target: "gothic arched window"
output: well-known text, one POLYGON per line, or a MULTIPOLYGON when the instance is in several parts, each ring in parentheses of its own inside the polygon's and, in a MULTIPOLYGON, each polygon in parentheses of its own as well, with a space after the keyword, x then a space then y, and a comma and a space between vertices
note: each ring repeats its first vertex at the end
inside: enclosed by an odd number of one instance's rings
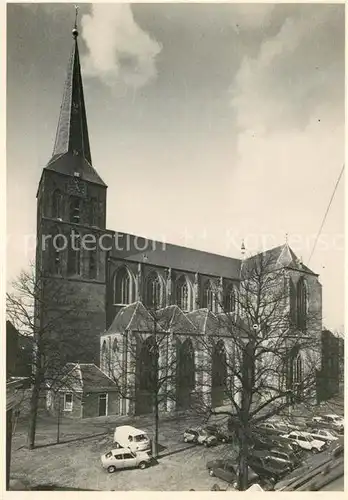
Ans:
POLYGON ((296 296, 297 294, 295 285, 292 279, 290 277, 289 283, 289 287, 290 307, 290 320, 293 325, 295 325, 297 321, 297 320, 296 301, 297 303, 296 296))
POLYGON ((162 307, 163 299, 163 289, 162 282, 160 277, 157 272, 152 272, 146 277, 145 286, 145 303, 147 307, 154 308, 158 308, 162 307))
POLYGON ((115 338, 113 342, 113 344, 112 349, 114 354, 116 354, 118 350, 118 342, 116 338, 115 338))
POLYGON ((191 307, 191 289, 188 281, 186 277, 182 276, 177 280, 176 285, 176 294, 175 292, 176 304, 184 311, 189 311, 191 307))
POLYGON ((115 275, 114 282, 114 304, 130 304, 132 300, 132 290, 133 280, 129 271, 126 267, 123 267, 117 271, 115 275))
POLYGON ((297 284, 296 294, 297 310, 297 327, 302 331, 306 330, 307 322, 307 303, 308 299, 307 292, 307 286, 303 275, 299 280, 297 284))
POLYGON ((63 197, 62 192, 61 194, 60 190, 56 189, 53 193, 52 200, 52 218, 62 219, 63 197))
POLYGON ((227 287, 224 298, 224 311, 227 312, 234 312, 236 308, 236 297, 234 287, 232 284, 227 287))
POLYGON ((73 196, 70 199, 69 210, 70 208, 70 216, 69 218, 70 222, 76 223, 80 223, 81 217, 81 199, 77 197, 73 196))
POLYGON ((79 233, 73 230, 70 236, 70 240, 68 244, 68 262, 67 269, 68 275, 81 275, 81 237, 79 233))
POLYGON ((202 304, 203 308, 207 308, 210 310, 215 310, 215 295, 213 289, 213 287, 211 281, 207 281, 205 285, 203 291, 203 302, 202 304))

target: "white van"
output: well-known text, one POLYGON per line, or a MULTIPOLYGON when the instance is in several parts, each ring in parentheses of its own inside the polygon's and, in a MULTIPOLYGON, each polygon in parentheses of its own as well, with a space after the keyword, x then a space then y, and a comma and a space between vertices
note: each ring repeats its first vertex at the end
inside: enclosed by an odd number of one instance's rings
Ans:
POLYGON ((133 452, 151 450, 151 442, 145 431, 136 428, 131 426, 126 425, 122 426, 116 427, 114 434, 114 442, 118 444, 121 447, 130 449, 133 452))

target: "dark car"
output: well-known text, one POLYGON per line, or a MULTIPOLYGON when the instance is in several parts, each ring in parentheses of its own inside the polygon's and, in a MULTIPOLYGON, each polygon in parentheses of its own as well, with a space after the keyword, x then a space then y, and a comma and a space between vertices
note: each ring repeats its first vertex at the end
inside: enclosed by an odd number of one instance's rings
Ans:
POLYGON ((253 455, 249 456, 248 461, 249 466, 262 478, 266 478, 274 483, 278 481, 293 469, 292 465, 285 461, 280 460, 270 454, 268 455, 253 455))
POLYGON ((218 441, 220 441, 223 443, 231 442, 233 437, 233 433, 226 431, 214 424, 213 424, 205 426, 207 427, 204 428, 210 433, 216 437, 218 441))
MULTIPOLYGON (((209 474, 213 477, 217 477, 235 486, 237 485, 238 477, 238 465, 231 459, 218 459, 216 460, 210 461, 206 464, 209 474)), ((248 466, 248 481, 249 485, 260 482, 260 477, 248 466)))
POLYGON ((285 448, 293 451, 297 453, 300 448, 295 442, 291 440, 278 435, 272 435, 267 432, 265 433, 261 430, 257 431, 259 432, 253 434, 252 443, 254 446, 260 447, 265 449, 278 448, 285 448))
POLYGON ((272 460, 273 463, 277 462, 283 464, 291 470, 292 470, 299 466, 302 462, 302 457, 295 453, 290 449, 287 450, 283 448, 277 448, 265 450, 260 449, 255 449, 251 450, 251 455, 254 456, 272 460))

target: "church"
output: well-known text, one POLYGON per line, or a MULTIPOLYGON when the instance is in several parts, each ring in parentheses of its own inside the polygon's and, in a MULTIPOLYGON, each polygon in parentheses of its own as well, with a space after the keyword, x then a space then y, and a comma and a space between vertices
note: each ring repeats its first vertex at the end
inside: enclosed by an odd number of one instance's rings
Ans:
MULTIPOLYGON (((128 366, 131 360, 127 359, 125 343, 129 342, 141 351, 149 347, 152 333, 149 324, 152 310, 162 311, 157 327, 170 336, 166 353, 168 365, 169 348, 176 361, 177 381, 173 390, 177 395, 163 402, 163 409, 169 411, 187 406, 185 391, 193 393, 199 382, 199 372, 196 368, 201 357, 197 336, 207 335, 223 312, 236 314, 236 297, 240 287, 241 269, 246 259, 244 254, 238 259, 147 239, 134 235, 107 229, 106 210, 108 188, 93 165, 89 139, 78 45, 78 31, 76 25, 73 31, 73 40, 52 156, 43 170, 37 192, 37 242, 36 267, 37 275, 42 277, 45 289, 59 284, 65 298, 65 305, 73 309, 76 303, 76 315, 61 319, 61 327, 70 338, 80 339, 76 345, 61 356, 66 363, 81 363, 96 366, 109 380, 121 378, 126 386, 133 385, 134 399, 120 393, 117 401, 113 400, 112 414, 139 414, 151 411, 148 399, 133 377, 128 376, 128 366), (110 363, 111 356, 117 363, 110 363), (71 242, 63 246, 64 240, 71 242)), ((289 270, 297 299, 296 306, 301 317, 313 309, 321 314, 321 287, 317 275, 301 263, 289 246, 285 244, 267 251, 279 265, 289 270)), ((212 383, 211 400, 216 407, 223 404, 218 377, 215 373, 216 384, 212 383)), ((215 372, 219 371, 219 358, 233 348, 219 331, 220 340, 215 372)), ((95 412, 99 415, 111 414, 106 401, 105 391, 100 393, 95 412)), ((66 411, 71 410, 72 400, 69 395, 66 411)), ((320 320, 315 329, 321 331, 320 320)), ((214 379, 214 368, 209 376, 214 379)), ((117 194, 117 185, 112 190, 117 194)))

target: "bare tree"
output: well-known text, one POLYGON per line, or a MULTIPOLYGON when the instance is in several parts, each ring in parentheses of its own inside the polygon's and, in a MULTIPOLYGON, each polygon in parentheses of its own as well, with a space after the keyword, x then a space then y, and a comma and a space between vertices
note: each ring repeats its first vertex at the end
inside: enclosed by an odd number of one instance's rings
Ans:
POLYGON ((83 343, 82 332, 78 327, 78 318, 86 314, 85 301, 70 297, 64 280, 53 280, 35 273, 35 267, 32 263, 28 271, 22 271, 18 277, 12 284, 12 291, 6 295, 7 316, 19 333, 31 339, 33 344, 30 407, 28 437, 28 448, 33 449, 35 445, 36 424, 40 398, 42 392, 55 385, 64 372, 66 362, 73 359, 75 355, 83 356, 83 343))
MULTIPOLYGON (((278 265, 272 255, 266 252, 246 260, 242 263, 240 286, 236 292, 231 308, 231 301, 224 300, 220 284, 216 284, 211 299, 219 312, 212 315, 210 332, 200 338, 200 342, 203 360, 202 365, 203 374, 201 387, 195 405, 197 410, 212 415, 226 415, 234 424, 239 451, 239 490, 245 490, 248 485, 248 451, 253 433, 259 423, 275 415, 289 415, 289 410, 295 405, 303 405, 312 408, 316 401, 315 395, 316 377, 320 355, 320 337, 321 325, 320 308, 303 306, 303 300, 308 302, 308 296, 302 297, 292 287, 291 274, 295 271, 278 265), (219 408, 212 400, 211 396, 218 388, 223 396, 219 408), (227 348, 221 349, 221 340, 227 348), (297 305, 293 293, 297 293, 297 305), (220 372, 218 378, 216 382, 216 371, 220 372)), ((308 294, 307 290, 303 290, 303 294, 308 294)))
POLYGON ((137 413, 152 413, 154 421, 153 455, 158 457, 159 439, 160 411, 169 412, 176 408, 178 387, 177 372, 177 338, 181 335, 194 332, 194 327, 177 306, 170 306, 159 309, 155 307, 147 308, 139 302, 126 307, 120 314, 120 324, 116 325, 117 333, 111 338, 111 344, 102 352, 101 367, 116 382, 120 394, 137 413), (127 310, 132 316, 131 324, 128 320, 127 310))

